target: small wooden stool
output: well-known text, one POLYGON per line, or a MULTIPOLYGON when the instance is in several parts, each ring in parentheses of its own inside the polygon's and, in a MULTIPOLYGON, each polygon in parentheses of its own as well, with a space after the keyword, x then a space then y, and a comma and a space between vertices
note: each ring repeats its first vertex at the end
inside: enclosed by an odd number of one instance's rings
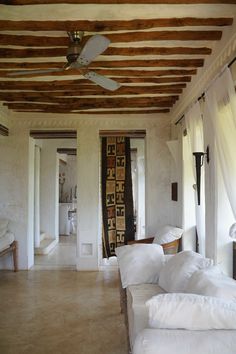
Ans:
POLYGON ((10 253, 8 252, 12 252, 13 260, 14 272, 17 272, 18 270, 17 253, 18 244, 17 241, 13 241, 9 247, 0 252, 0 257, 4 255, 10 253))

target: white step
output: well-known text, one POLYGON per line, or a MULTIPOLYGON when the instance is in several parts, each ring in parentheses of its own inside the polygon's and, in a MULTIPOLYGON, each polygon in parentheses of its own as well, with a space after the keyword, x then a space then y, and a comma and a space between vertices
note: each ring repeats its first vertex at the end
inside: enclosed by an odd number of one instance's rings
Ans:
POLYGON ((45 255, 49 253, 56 245, 58 243, 57 240, 48 238, 44 238, 40 243, 40 246, 34 249, 34 254, 37 255, 45 255))
POLYGON ((46 233, 41 231, 40 234, 40 242, 47 238, 47 237, 46 233))

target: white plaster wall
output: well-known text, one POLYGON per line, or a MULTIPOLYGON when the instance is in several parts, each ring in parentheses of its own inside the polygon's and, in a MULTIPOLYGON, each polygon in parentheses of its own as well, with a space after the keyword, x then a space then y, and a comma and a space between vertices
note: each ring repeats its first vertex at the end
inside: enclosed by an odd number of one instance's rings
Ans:
POLYGON ((88 120, 84 127, 80 126, 77 132, 78 142, 78 193, 79 197, 77 202, 78 210, 78 261, 77 268, 80 270, 97 269, 99 261, 98 256, 98 251, 101 247, 101 233, 99 233, 99 188, 99 160, 100 150, 99 129, 105 129, 109 130, 118 129, 146 129, 145 149, 146 153, 146 236, 153 235, 158 227, 170 222, 170 196, 169 192, 170 186, 170 155, 165 142, 170 136, 170 124, 167 116, 159 116, 155 119, 148 120, 148 118, 136 120, 124 118, 114 119, 93 119, 92 125, 88 120), (92 248, 92 254, 83 254, 83 248, 88 253, 91 246, 92 248))
POLYGON ((52 142, 48 140, 44 140, 42 146, 41 152, 40 167, 40 228, 42 232, 46 233, 48 238, 58 239, 58 228, 55 223, 57 211, 58 207, 56 203, 57 201, 56 196, 58 187, 57 158, 57 146, 55 145, 55 141, 52 142))
MULTIPOLYGON (((123 115, 119 117, 115 116, 102 117, 86 116, 80 117, 76 115, 71 115, 60 118, 55 115, 39 114, 13 114, 12 120, 15 130, 14 138, 10 139, 8 149, 1 156, 11 156, 11 172, 1 184, 1 188, 5 190, 7 185, 18 186, 16 195, 20 200, 15 207, 17 213, 21 213, 22 228, 18 228, 17 235, 21 243, 20 260, 20 267, 28 268, 27 257, 28 204, 28 185, 29 155, 28 151, 29 141, 28 134, 30 129, 77 129, 77 142, 78 146, 77 167, 78 173, 77 182, 79 199, 78 200, 78 234, 77 245, 78 249, 77 270, 93 270, 98 269, 99 260, 98 250, 101 246, 101 234, 99 218, 99 168, 100 146, 99 130, 126 129, 146 129, 145 149, 146 157, 146 236, 153 235, 158 227, 170 222, 170 154, 165 142, 170 139, 170 122, 168 114, 136 117, 123 115), (15 168, 15 163, 19 165, 17 175, 12 175, 12 169, 15 168), (13 151, 17 153, 15 159, 13 151)), ((15 193, 10 193, 15 204, 15 193)), ((56 147, 61 147, 55 141, 54 152, 56 147)), ((48 185, 48 179, 44 178, 44 183, 48 185)), ((56 162, 53 157, 52 162, 54 166, 56 162)), ((68 139, 68 145, 63 147, 71 147, 68 139)), ((55 179, 57 173, 53 173, 55 179)), ((47 145, 48 141, 42 143, 47 145)), ((47 157, 52 156, 50 152, 47 157)), ((6 200, 10 199, 6 196, 6 200)))
POLYGON ((34 213, 34 206, 35 208, 34 201, 34 185, 35 187, 34 179, 35 175, 34 174, 34 168, 35 146, 34 139, 33 139, 29 137, 29 141, 28 162, 28 194, 27 192, 28 198, 28 237, 27 241, 28 257, 29 266, 31 267, 34 263, 34 218, 35 220, 34 213))
POLYGON ((170 127, 169 122, 164 116, 163 119, 158 120, 155 126, 146 129, 146 179, 146 236, 150 236, 154 235, 159 227, 170 223, 170 207, 171 203, 170 199, 170 161, 171 157, 165 141, 170 140, 170 127))
POLYGON ((176 146, 177 151, 175 153, 175 159, 171 154, 171 182, 177 182, 177 192, 178 194, 177 201, 171 201, 171 225, 177 226, 183 228, 183 199, 182 180, 183 170, 182 147, 182 126, 176 126, 172 124, 171 129, 171 140, 177 141, 176 146))
POLYGON ((0 104, 0 124, 1 124, 7 127, 9 126, 9 113, 8 109, 0 104))
MULTIPOLYGON (((0 216, 8 218, 10 221, 10 230, 15 234, 15 238, 18 242, 19 266, 20 269, 29 269, 32 265, 32 257, 31 257, 29 241, 32 237, 29 233, 31 232, 31 228, 28 224, 29 192, 28 194, 29 178, 29 138, 27 129, 19 127, 15 127, 11 125, 9 138, 0 136, 0 164, 1 168, 0 179, 0 216)), ((9 256, 0 259, 0 268, 12 268, 12 263, 9 256)))
POLYGON ((98 231, 99 229, 99 158, 100 150, 99 129, 95 124, 88 127, 80 127, 77 132, 78 150, 77 149, 78 162, 77 166, 78 172, 78 189, 77 212, 77 231, 78 235, 77 244, 77 270, 97 270, 99 265, 98 252, 98 245, 101 244, 98 231))

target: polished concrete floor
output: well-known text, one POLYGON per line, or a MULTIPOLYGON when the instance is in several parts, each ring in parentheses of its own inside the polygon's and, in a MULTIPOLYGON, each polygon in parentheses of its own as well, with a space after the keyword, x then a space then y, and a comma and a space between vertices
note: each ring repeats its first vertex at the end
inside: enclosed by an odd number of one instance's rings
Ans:
POLYGON ((45 255, 35 255, 34 264, 34 270, 46 270, 57 269, 76 270, 76 235, 71 235, 69 236, 59 236, 59 243, 55 247, 49 254, 45 255))
POLYGON ((17 273, 9 271, 0 271, 0 354, 7 354, 127 354, 127 348, 126 335, 123 316, 120 312, 119 301, 118 278, 117 271, 108 270, 101 272, 51 271, 38 271, 21 271, 17 273))

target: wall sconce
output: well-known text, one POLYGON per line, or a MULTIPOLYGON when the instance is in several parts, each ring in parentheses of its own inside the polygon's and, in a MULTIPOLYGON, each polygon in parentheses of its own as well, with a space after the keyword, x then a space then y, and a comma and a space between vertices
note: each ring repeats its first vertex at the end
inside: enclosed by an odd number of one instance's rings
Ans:
POLYGON ((209 163, 209 146, 207 146, 206 152, 194 152, 193 154, 195 158, 196 174, 196 179, 197 193, 198 205, 200 205, 200 196, 201 178, 201 168, 203 164, 204 160, 204 156, 206 156, 207 163, 209 163))

